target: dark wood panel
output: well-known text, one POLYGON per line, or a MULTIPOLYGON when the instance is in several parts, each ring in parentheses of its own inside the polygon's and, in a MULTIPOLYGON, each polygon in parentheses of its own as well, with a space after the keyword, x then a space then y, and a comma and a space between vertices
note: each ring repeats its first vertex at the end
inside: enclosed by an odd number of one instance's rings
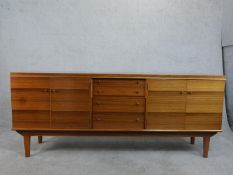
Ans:
POLYGON ((146 124, 146 129, 169 130, 184 130, 185 128, 185 113, 147 113, 146 124))
POLYGON ((11 94, 12 100, 15 101, 49 101, 50 99, 50 94, 49 89, 12 89, 11 94))
POLYGON ((86 101, 85 102, 83 101, 65 101, 67 102, 59 101, 55 101, 57 102, 52 102, 51 106, 51 110, 54 111, 90 111, 90 102, 86 101))
POLYGON ((145 100, 144 98, 134 97, 107 97, 101 96, 97 97, 97 96, 93 98, 93 111, 98 112, 144 112, 145 110, 145 100))
POLYGON ((145 81, 143 80, 139 80, 121 79, 95 79, 94 81, 94 85, 93 94, 96 95, 103 95, 122 96, 144 96, 145 94, 145 81))
POLYGON ((50 80, 49 82, 50 78, 48 77, 11 77, 11 87, 12 89, 17 88, 39 88, 46 89, 50 88, 50 80))
POLYGON ((50 110, 50 101, 34 101, 18 100, 13 100, 12 103, 12 109, 15 110, 50 110))
POLYGON ((66 89, 68 90, 57 90, 51 94, 51 110, 54 111, 90 111, 91 109, 91 102, 92 102, 89 90, 81 90, 83 91, 77 90, 70 90, 66 89))
POLYGON ((78 78, 70 77, 72 78, 67 77, 63 78, 65 77, 52 77, 51 80, 51 89, 90 89, 91 81, 91 79, 87 78, 78 78))
POLYGON ((36 111, 12 111, 12 115, 13 119, 12 124, 14 129, 20 128, 21 129, 49 129, 50 127, 50 111, 38 111, 34 110, 36 111))
POLYGON ((78 102, 89 103, 91 99, 90 100, 91 95, 89 90, 71 90, 65 89, 67 90, 56 90, 52 92, 51 97, 52 102, 65 101, 63 102, 69 101, 78 102))
POLYGON ((186 95, 184 95, 179 92, 149 92, 147 99, 147 112, 185 112, 186 108, 185 103, 186 105, 186 95))
POLYGON ((186 116, 185 125, 187 130, 221 130, 222 120, 222 114, 220 113, 211 113, 205 114, 207 113, 202 113, 198 114, 194 113, 195 114, 187 114, 186 116))
POLYGON ((86 129, 91 128, 91 112, 67 112, 61 111, 63 112, 52 112, 51 115, 51 127, 55 129, 86 129))
POLYGON ((129 129, 127 130, 136 129, 144 129, 144 113, 93 113, 93 128, 96 129, 129 129))

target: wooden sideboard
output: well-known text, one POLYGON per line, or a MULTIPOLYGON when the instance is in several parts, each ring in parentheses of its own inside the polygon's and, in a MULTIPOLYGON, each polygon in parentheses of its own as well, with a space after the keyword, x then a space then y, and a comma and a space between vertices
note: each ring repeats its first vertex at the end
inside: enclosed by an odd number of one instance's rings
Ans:
POLYGON ((208 158, 208 153, 210 137, 221 131, 225 80, 224 76, 188 75, 159 75, 137 74, 103 74, 47 73, 11 73, 12 124, 14 129, 24 137, 25 156, 30 158, 30 140, 31 136, 38 136, 39 143, 42 143, 42 136, 121 136, 144 137, 190 137, 193 145, 196 137, 203 137, 203 156, 208 158))

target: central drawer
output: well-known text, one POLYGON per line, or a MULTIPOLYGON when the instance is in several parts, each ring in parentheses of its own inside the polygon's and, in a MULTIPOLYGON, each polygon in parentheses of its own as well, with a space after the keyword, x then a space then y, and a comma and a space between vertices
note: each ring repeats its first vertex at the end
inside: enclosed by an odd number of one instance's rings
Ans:
POLYGON ((124 79, 94 79, 94 87, 93 92, 94 96, 102 96, 100 95, 109 96, 144 96, 145 94, 145 81, 143 80, 138 79, 134 80, 124 79))
POLYGON ((96 129, 128 129, 126 130, 135 129, 144 129, 144 113, 126 113, 128 112, 122 113, 101 112, 99 113, 93 113, 93 128, 96 129))
POLYGON ((103 96, 93 97, 93 112, 145 112, 145 100, 144 98, 136 97, 115 97, 111 96, 107 97, 103 96))

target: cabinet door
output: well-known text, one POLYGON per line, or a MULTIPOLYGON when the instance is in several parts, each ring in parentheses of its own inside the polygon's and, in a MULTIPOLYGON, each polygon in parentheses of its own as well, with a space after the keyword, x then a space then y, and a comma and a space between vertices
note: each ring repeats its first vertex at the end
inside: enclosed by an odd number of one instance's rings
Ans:
POLYGON ((224 81, 204 80, 188 80, 187 86, 188 96, 187 94, 187 99, 186 112, 191 113, 222 113, 223 108, 224 90, 224 81))
POLYGON ((185 122, 186 100, 186 80, 168 80, 164 79, 166 80, 147 80, 148 89, 148 93, 146 101, 147 106, 146 123, 146 128, 148 129, 161 130, 181 130, 185 128, 185 122))
POLYGON ((185 112, 185 110, 186 96, 184 92, 186 91, 186 80, 147 80, 148 89, 147 104, 147 112, 185 112))
POLYGON ((50 97, 49 82, 49 78, 33 77, 15 77, 11 79, 11 97, 12 103, 13 129, 45 129, 50 128, 50 97))
POLYGON ((64 78, 51 78, 51 127, 58 129, 74 129, 91 128, 91 89, 91 80, 87 78, 72 78, 66 77, 64 78))

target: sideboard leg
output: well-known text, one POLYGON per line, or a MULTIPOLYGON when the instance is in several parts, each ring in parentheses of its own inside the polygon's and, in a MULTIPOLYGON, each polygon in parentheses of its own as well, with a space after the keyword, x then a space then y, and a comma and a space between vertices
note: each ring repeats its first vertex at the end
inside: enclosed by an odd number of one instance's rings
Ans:
POLYGON ((41 144, 42 144, 43 140, 42 136, 38 136, 38 143, 41 144))
POLYGON ((203 139, 203 157, 208 158, 209 145, 210 141, 210 136, 204 136, 203 139))
POLYGON ((190 142, 191 144, 195 144, 195 137, 191 137, 190 142))
POLYGON ((22 136, 24 137, 24 145, 25 153, 25 157, 30 157, 30 142, 31 136, 27 135, 22 136))

